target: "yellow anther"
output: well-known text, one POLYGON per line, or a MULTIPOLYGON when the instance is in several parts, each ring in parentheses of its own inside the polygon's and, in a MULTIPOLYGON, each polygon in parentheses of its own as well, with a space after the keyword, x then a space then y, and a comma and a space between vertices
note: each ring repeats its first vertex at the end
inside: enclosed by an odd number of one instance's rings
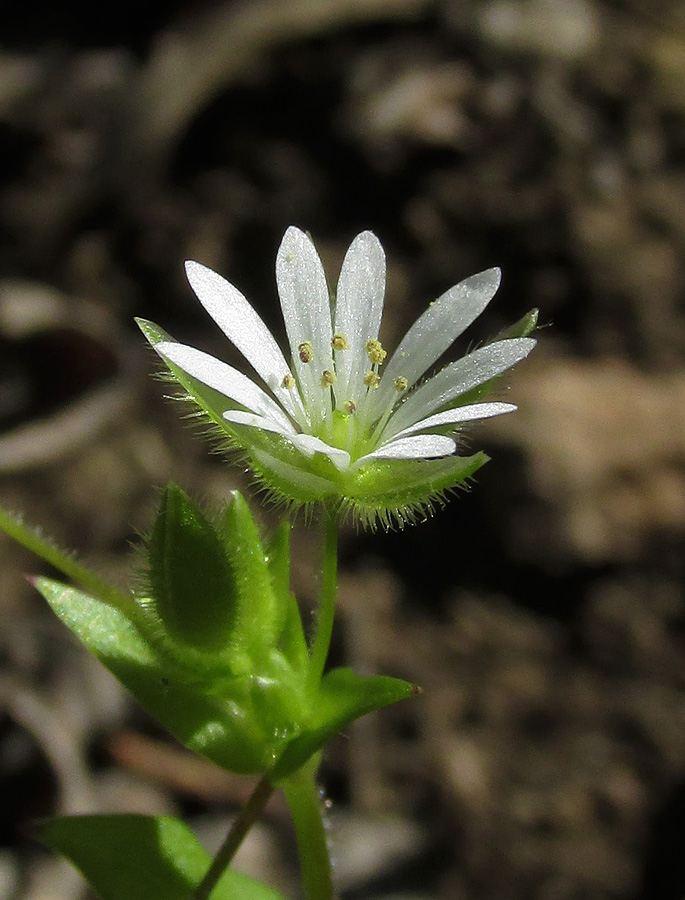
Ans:
POLYGON ((333 336, 332 342, 332 347, 334 351, 340 351, 349 349, 349 345, 345 337, 341 334, 337 334, 333 336))
POLYGON ((322 387, 326 388, 332 386, 337 381, 337 377, 334 372, 332 372, 329 370, 324 370, 323 374, 322 372, 321 383, 322 387))
POLYGON ((354 402, 350 400, 346 400, 343 405, 343 409, 346 414, 351 415, 356 412, 356 406, 354 402))
POLYGON ((305 341, 299 344, 298 349, 299 357, 302 363, 310 363, 313 359, 314 354, 313 353, 312 345, 310 341, 305 341))
POLYGON ((380 381, 380 376, 376 373, 372 371, 368 371, 365 375, 363 381, 364 384, 367 388, 376 389, 378 388, 380 381))
POLYGON ((295 379, 291 373, 287 373, 284 377, 281 383, 281 387, 291 391, 295 386, 295 379))
POLYGON ((375 338, 366 342, 365 347, 365 351, 371 363, 375 365, 381 365, 388 354, 383 348, 381 342, 375 338))
POLYGON ((404 376, 400 376, 395 379, 393 383, 395 389, 398 393, 402 393, 406 391, 408 387, 408 380, 404 376))

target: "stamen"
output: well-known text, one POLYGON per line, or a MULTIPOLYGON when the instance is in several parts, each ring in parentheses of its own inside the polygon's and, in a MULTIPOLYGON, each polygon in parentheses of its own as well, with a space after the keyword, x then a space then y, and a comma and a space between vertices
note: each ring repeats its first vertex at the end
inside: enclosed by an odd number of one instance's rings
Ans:
POLYGON ((363 381, 364 385, 368 388, 373 389, 377 389, 379 385, 380 381, 380 377, 377 373, 372 371, 368 371, 365 375, 363 381))
MULTIPOLYGON (((382 416, 381 416, 373 430, 374 437, 380 440, 384 429, 388 422, 395 406, 397 399, 393 397, 388 404, 382 416)), ((393 381, 393 385, 398 394, 404 393, 408 388, 409 384, 407 378, 403 376, 399 376, 393 381)))
POLYGON ((331 386, 336 383, 337 377, 334 373, 329 370, 324 370, 321 377, 321 383, 322 387, 326 388, 331 386))
POLYGON ((364 348, 370 361, 374 365, 381 365, 384 361, 387 355, 387 351, 384 350, 380 341, 376 339, 372 339, 367 341, 364 348))
POLYGON ((284 377, 281 383, 281 387, 288 390, 292 390, 295 386, 296 382, 295 379, 291 373, 287 373, 284 377))
POLYGON ((335 334, 331 342, 333 351, 340 351, 349 349, 349 345, 345 337, 340 334, 335 334))
POLYGON ((354 402, 350 400, 344 401, 343 408, 344 412, 348 415, 353 415, 356 411, 356 406, 354 402))
POLYGON ((310 341, 305 341, 299 344, 298 349, 299 357, 302 363, 308 363, 312 362, 314 354, 313 353, 312 345, 310 341))

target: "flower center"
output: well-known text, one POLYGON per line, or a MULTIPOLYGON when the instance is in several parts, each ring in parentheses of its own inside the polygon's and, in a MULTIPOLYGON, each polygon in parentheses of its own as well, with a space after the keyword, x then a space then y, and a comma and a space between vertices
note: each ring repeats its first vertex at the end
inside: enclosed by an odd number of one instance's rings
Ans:
MULTIPOLYGON (((377 448, 383 432, 398 399, 408 388, 408 380, 401 375, 393 381, 394 392, 383 410, 374 409, 374 398, 381 381, 379 370, 388 355, 378 339, 369 339, 362 345, 370 367, 366 372, 362 366, 356 373, 348 373, 350 394, 349 398, 341 402, 339 395, 336 402, 335 386, 338 382, 343 357, 338 355, 350 350, 350 345, 344 334, 337 333, 331 338, 332 368, 323 370, 319 377, 319 388, 325 395, 325 412, 322 421, 309 432, 336 448, 346 450, 353 461, 377 448)), ((300 362, 308 364, 315 361, 312 342, 307 340, 298 345, 297 352, 300 362)), ((288 372, 281 384, 282 388, 292 389, 296 383, 294 377, 288 372)))

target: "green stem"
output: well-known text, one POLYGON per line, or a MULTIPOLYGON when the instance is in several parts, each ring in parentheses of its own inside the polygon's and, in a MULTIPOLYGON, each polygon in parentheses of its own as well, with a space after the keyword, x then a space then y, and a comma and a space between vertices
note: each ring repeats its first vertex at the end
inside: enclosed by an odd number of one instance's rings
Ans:
POLYGON ((281 783, 292 817, 296 834, 305 900, 334 900, 335 895, 334 890, 331 864, 322 812, 322 805, 315 779, 318 761, 318 753, 313 759, 287 779, 281 783))
POLYGON ((196 889, 193 895, 193 900, 208 900, 212 891, 231 862, 246 835, 263 811, 275 788, 265 774, 258 784, 249 799, 232 825, 225 840, 213 860, 206 874, 196 889))
POLYGON ((120 610, 131 618, 135 618, 140 614, 131 595, 118 590, 95 574, 82 566, 71 556, 40 536, 38 532, 25 525, 19 516, 13 515, 0 507, 0 528, 16 541, 65 575, 90 594, 120 610))
POLYGON ((330 645, 333 626, 337 593, 337 570, 338 526, 337 517, 333 511, 325 509, 323 523, 323 553, 322 580, 316 634, 311 650, 307 687, 311 691, 316 689, 322 677, 330 645))

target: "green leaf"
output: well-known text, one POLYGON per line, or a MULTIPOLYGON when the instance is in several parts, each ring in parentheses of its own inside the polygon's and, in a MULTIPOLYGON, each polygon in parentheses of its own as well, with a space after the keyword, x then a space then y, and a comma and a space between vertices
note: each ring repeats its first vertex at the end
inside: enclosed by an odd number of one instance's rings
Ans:
POLYGON ((285 742, 285 736, 275 743, 272 723, 262 725, 254 714, 252 696, 254 679, 201 678, 190 668, 182 668, 176 660, 163 656, 151 644, 146 635, 118 610, 74 588, 46 578, 37 578, 33 583, 60 619, 134 695, 148 713, 160 722, 185 746, 231 771, 244 774, 263 772, 272 764, 276 747, 285 742))
MULTIPOLYGON (((185 824, 173 818, 132 815, 87 815, 51 819, 39 826, 37 837, 48 846, 66 856, 82 874, 103 900, 191 900, 192 893, 204 876, 212 860, 185 824)), ((211 900, 284 900, 281 894, 262 883, 228 868, 211 894, 211 900)))
POLYGON ((384 676, 362 677, 348 668, 336 668, 325 675, 320 685, 319 692, 313 705, 313 713, 306 729, 288 745, 273 770, 272 779, 277 780, 287 777, 301 766, 347 724, 368 713, 415 695, 420 691, 417 687, 400 679, 384 676))
POLYGON ((237 611, 236 575, 218 535, 198 506, 177 485, 170 483, 165 490, 151 534, 148 547, 151 594, 149 605, 153 607, 170 636, 182 645, 189 644, 199 649, 217 651, 226 648, 231 642, 237 611))

